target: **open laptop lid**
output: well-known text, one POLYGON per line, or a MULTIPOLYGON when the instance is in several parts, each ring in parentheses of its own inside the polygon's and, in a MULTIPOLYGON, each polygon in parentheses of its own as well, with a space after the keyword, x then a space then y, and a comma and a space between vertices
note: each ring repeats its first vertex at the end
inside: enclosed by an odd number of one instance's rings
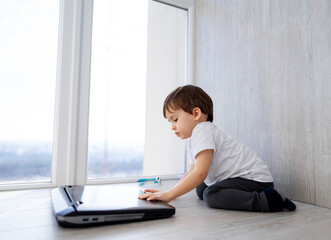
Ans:
POLYGON ((156 219, 169 217, 175 214, 175 208, 168 204, 161 202, 150 202, 138 199, 138 196, 142 194, 142 191, 137 187, 116 185, 94 186, 77 186, 65 186, 54 189, 51 193, 54 213, 59 224, 63 226, 76 226, 97 225, 101 224, 156 219))

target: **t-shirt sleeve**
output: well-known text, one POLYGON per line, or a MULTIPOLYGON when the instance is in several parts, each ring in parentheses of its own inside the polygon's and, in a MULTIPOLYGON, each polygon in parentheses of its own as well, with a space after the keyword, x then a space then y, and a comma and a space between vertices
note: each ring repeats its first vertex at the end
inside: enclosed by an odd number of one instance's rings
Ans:
POLYGON ((195 160, 196 155, 201 152, 205 150, 211 149, 215 151, 216 148, 213 134, 210 129, 206 128, 198 128, 191 137, 190 141, 191 153, 193 155, 191 155, 195 160))
POLYGON ((189 140, 187 144, 187 152, 186 154, 189 165, 193 165, 195 164, 195 160, 193 155, 192 153, 190 139, 189 140))

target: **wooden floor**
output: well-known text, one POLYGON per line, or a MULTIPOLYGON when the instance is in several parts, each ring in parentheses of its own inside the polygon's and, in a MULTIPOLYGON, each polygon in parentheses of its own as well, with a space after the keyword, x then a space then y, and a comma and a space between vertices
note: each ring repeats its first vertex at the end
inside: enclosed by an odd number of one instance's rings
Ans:
MULTIPOLYGON (((299 239, 315 240, 326 239, 331 239, 331 209, 327 209, 296 202, 298 211, 292 212, 268 213, 259 213, 219 210, 207 208, 202 201, 198 200, 193 191, 175 200, 171 204, 177 208, 175 216, 167 219, 96 227, 73 229, 61 228, 57 223, 53 215, 49 188, 39 190, 9 191, 0 192, 0 239, 45 239, 49 240, 54 239, 126 239, 208 239, 212 240, 221 239, 299 239)), ((167 188, 175 182, 162 183, 161 188, 167 188)))

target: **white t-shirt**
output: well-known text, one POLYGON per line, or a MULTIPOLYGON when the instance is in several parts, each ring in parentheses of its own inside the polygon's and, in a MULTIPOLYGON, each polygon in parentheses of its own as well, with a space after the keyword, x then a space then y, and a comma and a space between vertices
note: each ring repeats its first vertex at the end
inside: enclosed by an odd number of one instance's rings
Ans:
POLYGON ((257 154, 250 149, 245 145, 240 143, 236 140, 226 135, 211 122, 201 122, 193 130, 192 135, 188 140, 187 154, 189 163, 191 164, 195 164, 195 158, 198 153, 204 150, 213 149, 214 153, 207 177, 204 181, 207 186, 209 186, 217 182, 230 178, 239 177, 260 182, 274 182, 270 171, 268 167, 257 155, 257 154))

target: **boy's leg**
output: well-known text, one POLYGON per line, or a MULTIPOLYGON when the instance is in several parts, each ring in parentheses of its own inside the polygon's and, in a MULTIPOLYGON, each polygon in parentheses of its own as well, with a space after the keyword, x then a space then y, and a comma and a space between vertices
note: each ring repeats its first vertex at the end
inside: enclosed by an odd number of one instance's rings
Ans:
POLYGON ((202 184, 199 185, 196 189, 196 193, 200 200, 203 200, 203 196, 204 190, 208 187, 203 181, 202 184))
POLYGON ((266 196, 268 202, 269 210, 269 211, 274 212, 282 211, 284 208, 290 211, 294 211, 296 209, 296 205, 290 200, 280 195, 275 189, 271 188, 268 188, 263 191, 263 192, 266 196))
MULTIPOLYGON (((235 210, 258 211, 262 211, 267 212, 275 209, 270 209, 269 204, 269 200, 266 195, 264 191, 266 188, 273 189, 273 183, 262 183, 251 180, 240 178, 232 178, 214 184, 204 189, 203 198, 205 202, 209 207, 226 209, 235 210)), ((283 208, 279 209, 280 212, 283 208)))

